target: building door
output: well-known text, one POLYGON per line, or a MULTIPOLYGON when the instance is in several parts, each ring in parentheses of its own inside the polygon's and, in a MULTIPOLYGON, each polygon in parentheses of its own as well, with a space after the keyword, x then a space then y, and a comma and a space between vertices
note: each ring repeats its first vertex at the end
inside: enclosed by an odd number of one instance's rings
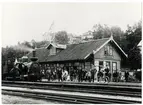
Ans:
POLYGON ((117 62, 112 62, 112 68, 113 72, 117 71, 117 62))
POLYGON ((99 70, 100 70, 104 68, 103 61, 99 61, 99 70))
POLYGON ((94 64, 96 68, 97 71, 99 71, 99 61, 95 61, 94 64))

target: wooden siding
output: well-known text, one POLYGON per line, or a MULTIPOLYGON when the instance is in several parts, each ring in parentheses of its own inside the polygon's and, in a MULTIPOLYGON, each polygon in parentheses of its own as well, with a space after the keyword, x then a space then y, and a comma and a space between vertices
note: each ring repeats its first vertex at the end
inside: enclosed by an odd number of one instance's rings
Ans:
MULTIPOLYGON (((98 51, 95 55, 95 59, 99 59, 108 60, 119 60, 120 62, 121 58, 121 57, 115 49, 116 48, 112 47, 113 51, 113 55, 112 56, 110 55, 111 56, 106 56, 104 53, 104 46, 102 49, 98 51)), ((113 46, 109 43, 107 45, 113 46)))

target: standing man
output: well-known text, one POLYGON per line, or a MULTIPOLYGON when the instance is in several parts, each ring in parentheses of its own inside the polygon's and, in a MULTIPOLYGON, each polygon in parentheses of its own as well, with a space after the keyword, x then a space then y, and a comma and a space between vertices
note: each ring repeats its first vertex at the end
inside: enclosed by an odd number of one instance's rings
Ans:
POLYGON ((91 70, 87 71, 87 78, 90 83, 91 81, 91 71, 89 71, 91 70))
POLYGON ((64 70, 62 74, 62 78, 65 82, 67 80, 68 72, 66 69, 67 68, 62 69, 64 70))
POLYGON ((94 82, 95 76, 95 75, 97 71, 93 64, 92 63, 91 74, 91 81, 94 82))
POLYGON ((86 71, 87 70, 83 69, 82 74, 82 80, 86 81, 86 71))
POLYGON ((99 82, 101 78, 103 81, 103 68, 99 69, 99 70, 97 74, 97 81, 99 82))
POLYGON ((46 80, 47 78, 49 82, 51 78, 51 70, 49 66, 46 70, 45 77, 46 75, 46 80))
POLYGON ((78 82, 82 82, 82 69, 80 67, 78 70, 78 82))
POLYGON ((109 68, 107 66, 104 71, 105 71, 105 82, 109 82, 109 68))
POLYGON ((126 69, 125 74, 125 81, 128 82, 128 79, 129 73, 126 69))
POLYGON ((57 75, 59 83, 61 80, 62 82, 62 70, 60 66, 57 70, 57 75))
POLYGON ((117 82, 117 71, 113 71, 113 82, 117 82))
POLYGON ((71 67, 70 72, 70 80, 73 81, 74 75, 74 71, 73 67, 71 67))
POLYGON ((73 72, 74 70, 73 74, 74 82, 76 81, 77 77, 77 68, 75 67, 73 67, 73 72))

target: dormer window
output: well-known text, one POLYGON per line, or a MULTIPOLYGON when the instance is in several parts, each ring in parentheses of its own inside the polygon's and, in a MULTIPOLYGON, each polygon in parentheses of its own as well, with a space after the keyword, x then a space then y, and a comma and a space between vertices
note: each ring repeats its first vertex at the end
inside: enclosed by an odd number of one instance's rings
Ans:
POLYGON ((47 47, 48 50, 49 48, 49 52, 50 54, 48 55, 55 55, 61 51, 65 49, 66 49, 66 45, 63 45, 54 43, 50 43, 47 47))
POLYGON ((55 55, 56 53, 56 48, 52 47, 50 49, 50 55, 55 55))
POLYGON ((106 45, 104 48, 104 55, 108 56, 112 56, 113 55, 113 51, 112 46, 106 45))

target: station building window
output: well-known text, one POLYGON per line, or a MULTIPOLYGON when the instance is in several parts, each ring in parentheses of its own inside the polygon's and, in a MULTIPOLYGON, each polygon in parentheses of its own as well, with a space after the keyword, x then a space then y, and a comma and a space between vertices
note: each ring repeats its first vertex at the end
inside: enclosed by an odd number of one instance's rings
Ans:
POLYGON ((112 46, 106 45, 104 48, 104 55, 108 56, 112 56, 113 54, 113 50, 112 46))
POLYGON ((90 69, 91 63, 89 62, 85 62, 85 69, 88 70, 90 69))

